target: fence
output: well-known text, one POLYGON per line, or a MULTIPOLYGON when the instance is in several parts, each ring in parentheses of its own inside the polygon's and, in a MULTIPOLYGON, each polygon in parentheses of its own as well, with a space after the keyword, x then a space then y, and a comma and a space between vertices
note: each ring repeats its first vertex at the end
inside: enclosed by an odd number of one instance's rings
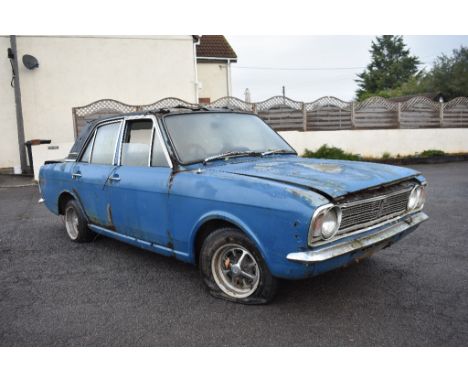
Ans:
MULTIPOLYGON (((249 103, 234 97, 225 97, 203 106, 212 107, 224 107, 236 110, 249 111, 256 113, 277 131, 302 131, 364 129, 404 129, 427 128, 468 128, 468 98, 464 97, 456 98, 446 103, 435 102, 425 97, 415 97, 403 102, 395 102, 379 97, 370 98, 362 102, 345 102, 334 97, 323 97, 315 101, 308 103, 296 101, 282 96, 275 96, 264 101, 255 103, 249 103)), ((130 105, 111 99, 100 100, 85 106, 73 108, 73 114, 75 133, 78 133, 87 121, 101 117, 123 113, 154 110, 179 106, 194 108, 200 105, 187 102, 177 98, 164 98, 154 103, 146 105, 130 105)))

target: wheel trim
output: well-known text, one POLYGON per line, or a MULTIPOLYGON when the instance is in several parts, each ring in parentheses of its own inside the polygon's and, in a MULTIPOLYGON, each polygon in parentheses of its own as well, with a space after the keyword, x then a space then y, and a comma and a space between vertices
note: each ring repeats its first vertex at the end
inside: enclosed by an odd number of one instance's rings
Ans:
POLYGON ((78 226, 79 224, 79 220, 78 215, 74 207, 71 206, 66 209, 65 214, 65 224, 67 232, 67 233, 72 240, 78 239, 77 238, 79 234, 79 230, 78 226))
POLYGON ((217 249, 213 256, 211 264, 213 277, 219 288, 230 297, 239 298, 245 298, 251 295, 257 290, 260 279, 260 269, 258 264, 253 255, 244 247, 238 244, 226 244, 217 249))

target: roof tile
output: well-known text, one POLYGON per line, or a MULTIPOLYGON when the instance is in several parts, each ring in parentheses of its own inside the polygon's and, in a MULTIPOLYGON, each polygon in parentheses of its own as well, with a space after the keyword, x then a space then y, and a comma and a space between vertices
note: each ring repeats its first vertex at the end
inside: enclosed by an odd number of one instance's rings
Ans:
POLYGON ((229 43, 223 35, 202 35, 200 39, 200 44, 196 46, 197 52, 197 58, 203 59, 204 58, 223 58, 232 60, 236 60, 237 56, 235 52, 232 48, 229 43))

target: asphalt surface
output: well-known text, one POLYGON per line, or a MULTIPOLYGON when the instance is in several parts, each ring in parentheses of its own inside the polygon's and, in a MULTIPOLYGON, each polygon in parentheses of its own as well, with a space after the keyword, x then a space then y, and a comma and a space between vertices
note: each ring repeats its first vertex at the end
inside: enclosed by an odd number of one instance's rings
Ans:
POLYGON ((267 306, 246 306, 215 299, 206 292, 196 268, 178 261, 141 250, 101 236, 91 244, 75 244, 68 240, 61 219, 48 212, 44 206, 36 204, 39 196, 37 187, 3 188, 10 184, 19 185, 0 175, 0 346, 122 346, 235 345, 380 346, 468 346, 468 162, 446 164, 413 166, 425 174, 430 184, 426 211, 431 219, 410 236, 360 264, 331 272, 310 280, 282 282, 276 300, 267 306))

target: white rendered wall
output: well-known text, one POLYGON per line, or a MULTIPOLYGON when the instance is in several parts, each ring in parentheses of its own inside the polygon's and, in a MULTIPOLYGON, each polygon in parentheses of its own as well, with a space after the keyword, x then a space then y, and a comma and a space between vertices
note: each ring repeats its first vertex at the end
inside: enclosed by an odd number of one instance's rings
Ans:
MULTIPOLYGON (((52 144, 74 141, 72 107, 82 106, 100 99, 111 98, 129 104, 148 104, 165 97, 177 97, 189 101, 196 102, 194 53, 192 35, 178 36, 132 37, 101 37, 18 36, 17 41, 25 136, 25 140, 36 139, 52 139, 52 144), (20 60, 25 53, 37 57, 40 67, 33 70, 26 69, 20 60)), ((14 119, 14 134, 1 136, 0 168, 19 162, 16 133, 16 119, 14 119)), ((0 115, 1 121, 13 132, 9 97, 14 104, 13 92, 9 90, 9 80, 7 76, 2 76, 0 99, 2 109, 0 115)), ((2 73, 11 73, 5 51, 9 45, 9 37, 2 37, 0 45, 2 73)))
POLYGON ((201 83, 202 87, 199 91, 199 98, 210 98, 211 102, 212 102, 220 98, 228 96, 228 66, 224 63, 197 63, 198 79, 201 83))
POLYGON ((299 154, 303 154, 304 149, 315 150, 324 144, 341 148, 346 151, 368 157, 381 157, 386 151, 392 155, 407 155, 419 153, 425 150, 436 149, 449 153, 455 153, 468 152, 468 128, 435 128, 433 129, 396 129, 374 130, 351 130, 329 131, 315 131, 307 132, 293 131, 280 133, 294 148, 299 154))

